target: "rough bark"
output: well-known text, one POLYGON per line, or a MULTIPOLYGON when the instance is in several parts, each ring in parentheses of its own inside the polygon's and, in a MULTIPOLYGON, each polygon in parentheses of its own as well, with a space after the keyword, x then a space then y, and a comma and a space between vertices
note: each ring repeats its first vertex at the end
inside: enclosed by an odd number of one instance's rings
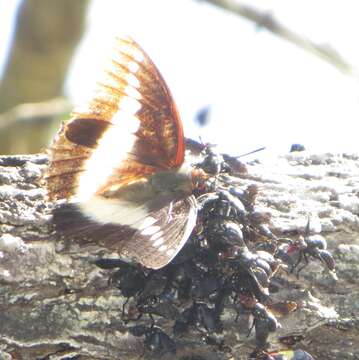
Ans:
MULTIPOLYGON (((7 156, 0 159, 0 359, 139 359, 143 354, 143 340, 128 334, 126 327, 121 318, 123 300, 118 290, 107 284, 109 272, 97 268, 92 262, 99 256, 88 248, 80 249, 59 238, 51 227, 51 206, 44 199, 45 192, 41 184, 41 174, 47 163, 47 156, 42 154, 34 156, 7 156)), ((333 278, 319 261, 312 260, 299 279, 282 271, 280 277, 287 287, 274 297, 297 301, 300 309, 286 317, 279 319, 283 327, 273 335, 272 343, 275 348, 277 335, 303 331, 306 337, 299 347, 308 351, 317 359, 359 359, 359 247, 356 243, 359 231, 359 156, 346 154, 311 154, 303 152, 289 154, 278 158, 270 166, 255 162, 248 164, 248 174, 239 178, 232 178, 238 185, 258 184, 261 190, 256 204, 272 214, 272 229, 279 235, 296 234, 304 229, 309 213, 316 231, 325 236, 336 260, 338 281, 333 278)), ((197 332, 192 334, 191 341, 180 339, 176 358, 183 359, 192 354, 201 354, 204 359, 246 359, 253 346, 253 334, 246 338, 248 321, 247 317, 241 317, 239 323, 233 322, 234 314, 224 314, 227 344, 232 347, 232 353, 226 353, 203 344, 197 332)), ((155 358, 147 350, 143 358, 155 358)), ((174 359, 173 355, 164 354, 162 358, 174 359)))

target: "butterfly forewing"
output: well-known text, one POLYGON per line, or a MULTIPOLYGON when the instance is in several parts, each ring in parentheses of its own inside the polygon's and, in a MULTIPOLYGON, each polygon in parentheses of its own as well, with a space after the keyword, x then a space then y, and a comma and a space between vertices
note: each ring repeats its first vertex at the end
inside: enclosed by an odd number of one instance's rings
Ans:
POLYGON ((77 194, 80 187, 80 198, 94 194, 106 183, 113 181, 113 175, 117 184, 121 179, 125 182, 132 181, 131 173, 137 179, 137 174, 149 174, 160 170, 175 169, 184 162, 184 142, 182 125, 174 102, 168 88, 159 72, 149 57, 136 42, 129 38, 118 38, 112 58, 104 72, 104 78, 99 82, 96 92, 87 105, 75 111, 73 119, 66 123, 58 134, 50 150, 51 163, 47 175, 47 186, 50 199, 69 198, 77 194), (85 192, 84 182, 87 188, 85 192), (132 172, 128 172, 129 167, 132 172))

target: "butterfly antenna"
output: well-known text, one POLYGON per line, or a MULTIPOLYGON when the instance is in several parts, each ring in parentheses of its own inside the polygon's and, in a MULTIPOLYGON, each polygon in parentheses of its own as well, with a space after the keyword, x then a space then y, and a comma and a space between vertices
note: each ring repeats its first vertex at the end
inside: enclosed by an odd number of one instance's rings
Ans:
POLYGON ((250 152, 237 156, 235 156, 236 159, 249 155, 250 155, 255 153, 266 149, 266 147, 262 147, 260 148, 259 148, 250 152))

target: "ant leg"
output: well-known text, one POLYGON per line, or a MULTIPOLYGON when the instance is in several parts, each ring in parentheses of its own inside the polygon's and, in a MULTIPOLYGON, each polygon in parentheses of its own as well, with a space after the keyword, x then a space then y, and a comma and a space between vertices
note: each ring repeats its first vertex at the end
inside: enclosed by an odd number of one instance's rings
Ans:
POLYGON ((302 260, 303 256, 303 251, 301 250, 299 250, 299 254, 298 259, 295 265, 293 265, 290 271, 290 273, 293 273, 294 271, 298 266, 302 260))
POLYGON ((249 337, 255 325, 256 320, 255 319, 254 317, 253 320, 252 325, 251 325, 247 334, 247 337, 249 337))
POLYGON ((122 308, 122 318, 126 317, 125 316, 125 308, 128 303, 130 298, 127 298, 125 302, 123 303, 122 308))
POLYGON ((298 269, 297 274, 297 278, 299 278, 299 274, 309 263, 309 261, 307 256, 303 251, 303 257, 305 261, 305 264, 301 267, 298 269))
POLYGON ((155 324, 155 321, 151 313, 147 314, 149 315, 151 321, 151 325, 150 327, 152 330, 155 324))
POLYGON ((240 314, 240 310, 238 306, 237 307, 238 302, 237 301, 239 296, 237 295, 239 294, 236 294, 233 299, 233 304, 235 305, 235 309, 236 313, 235 322, 239 322, 238 321, 240 314))

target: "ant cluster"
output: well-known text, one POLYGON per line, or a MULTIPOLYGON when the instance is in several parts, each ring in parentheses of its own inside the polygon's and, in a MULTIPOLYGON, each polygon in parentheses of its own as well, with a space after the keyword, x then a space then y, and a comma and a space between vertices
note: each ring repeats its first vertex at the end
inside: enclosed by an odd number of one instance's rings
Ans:
MULTIPOLYGON (((128 328, 129 333, 137 337, 144 337, 145 348, 158 354, 175 353, 177 348, 177 340, 190 331, 196 331, 206 344, 217 347, 221 351, 231 352, 231 348, 225 344, 223 316, 226 310, 235 311, 237 321, 243 313, 252 316, 253 322, 249 334, 254 327, 255 333, 255 348, 250 357, 259 360, 297 359, 308 360, 314 357, 302 350, 270 350, 269 335, 281 327, 274 313, 296 311, 297 303, 289 301, 280 303, 273 303, 270 292, 276 287, 270 283, 279 269, 298 274, 307 265, 310 257, 321 260, 329 270, 334 272, 335 265, 332 255, 326 249, 325 239, 318 235, 309 236, 310 226, 308 221, 306 233, 297 240, 279 238, 273 234, 268 225, 270 216, 266 213, 256 210, 255 202, 258 191, 257 186, 253 185, 243 188, 226 184, 219 179, 222 173, 233 173, 233 167, 244 168, 232 159, 232 163, 225 161, 222 155, 215 153, 210 146, 205 146, 202 153, 204 159, 195 165, 214 177, 206 190, 201 189, 197 197, 199 208, 199 220, 196 230, 183 248, 170 264, 158 270, 152 270, 113 259, 99 259, 96 264, 103 269, 120 268, 110 277, 110 283, 119 289, 126 300, 122 310, 122 319, 127 324, 132 323, 128 328), (172 334, 157 325, 160 320, 170 323, 172 334), (139 322, 144 315, 150 318, 151 325, 139 322)), ((286 339, 283 344, 290 345, 296 341, 286 339)))

